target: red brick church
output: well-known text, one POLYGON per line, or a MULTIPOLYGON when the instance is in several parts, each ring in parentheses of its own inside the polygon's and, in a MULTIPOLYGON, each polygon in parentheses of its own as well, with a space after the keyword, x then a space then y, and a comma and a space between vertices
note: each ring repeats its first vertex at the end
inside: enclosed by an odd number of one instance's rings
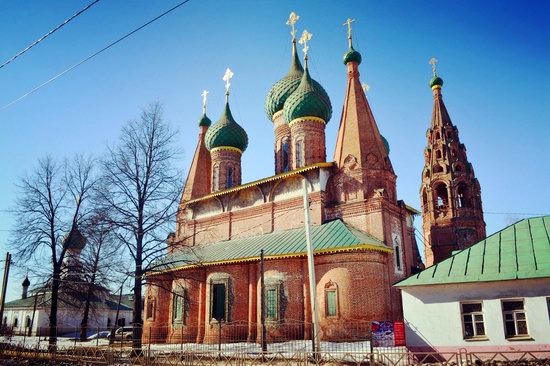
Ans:
POLYGON ((260 336, 260 251, 265 254, 265 316, 269 335, 293 334, 295 338, 309 339, 308 323, 312 322, 304 223, 303 180, 307 183, 316 279, 316 292, 322 338, 336 340, 344 322, 402 319, 400 293, 391 286, 422 265, 415 238, 413 219, 419 213, 398 199, 395 175, 389 155, 389 144, 380 132, 359 78, 360 53, 353 49, 351 31, 348 32, 349 48, 343 58, 347 83, 334 156, 327 161, 325 143, 325 125, 331 121, 332 109, 330 99, 323 87, 309 75, 307 55, 307 34, 302 37, 305 54, 303 67, 298 55, 293 31, 289 72, 273 85, 267 95, 265 108, 274 132, 275 175, 245 184, 241 183, 241 158, 248 145, 247 133, 231 115, 229 92, 230 72, 226 72, 226 104, 220 119, 212 125, 205 111, 199 122, 199 137, 177 215, 176 232, 169 237, 167 257, 162 271, 149 275, 145 300, 144 327, 166 328, 165 332, 155 333, 155 341, 177 341, 183 337, 200 343, 217 334, 219 323, 243 324, 243 328, 221 327, 224 336, 254 341, 260 336))

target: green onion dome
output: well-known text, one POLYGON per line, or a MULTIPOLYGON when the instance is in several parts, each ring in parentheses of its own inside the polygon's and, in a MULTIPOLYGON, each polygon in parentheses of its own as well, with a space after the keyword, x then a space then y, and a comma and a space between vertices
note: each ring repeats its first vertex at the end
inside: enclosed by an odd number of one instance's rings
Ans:
POLYGON ((220 147, 231 147, 236 148, 243 152, 246 150, 248 143, 248 137, 246 132, 233 118, 229 107, 229 103, 226 101, 224 112, 218 121, 211 127, 207 130, 205 137, 205 144, 208 150, 210 151, 215 148, 220 147))
POLYGON ((357 51, 351 46, 350 46, 349 50, 344 54, 343 59, 344 64, 346 64, 349 62, 355 62, 359 64, 361 63, 362 59, 361 54, 357 51))
POLYGON ((293 42, 292 51, 292 62, 287 75, 275 83, 270 90, 267 95, 265 103, 265 110, 268 117, 271 121, 274 114, 282 109, 286 100, 296 89, 300 83, 301 78, 303 74, 303 68, 297 55, 295 42, 293 42))
POLYGON ((211 123, 211 120, 207 117, 205 113, 204 113, 202 117, 199 120, 199 127, 210 127, 211 123))
POLYGON ((433 76, 435 77, 431 79, 429 83, 430 87, 433 88, 439 86, 440 88, 443 84, 443 80, 439 77, 437 76, 433 76))
POLYGON ((321 119, 326 123, 330 120, 332 113, 332 108, 330 100, 324 88, 318 83, 311 79, 307 65, 299 85, 297 89, 288 97, 284 104, 284 115, 287 122, 290 122, 298 118, 311 117, 317 117, 321 119))
POLYGON ((385 148, 387 154, 389 155, 390 151, 390 147, 389 143, 385 137, 381 135, 380 135, 385 148))

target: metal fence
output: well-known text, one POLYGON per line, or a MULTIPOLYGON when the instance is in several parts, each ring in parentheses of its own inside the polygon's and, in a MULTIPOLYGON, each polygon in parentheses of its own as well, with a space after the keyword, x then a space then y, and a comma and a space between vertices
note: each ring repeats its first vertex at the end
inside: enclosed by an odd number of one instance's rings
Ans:
POLYGON ((143 344, 139 353, 132 349, 132 333, 130 327, 118 328, 113 335, 111 328, 87 328, 87 340, 79 341, 80 328, 59 328, 56 333, 57 347, 49 347, 48 328, 39 329, 30 337, 28 333, 6 332, 0 339, 0 359, 11 358, 17 360, 42 360, 49 362, 75 365, 94 364, 134 364, 148 366, 181 365, 328 365, 334 364, 403 366, 424 364, 453 365, 550 365, 550 351, 530 352, 468 352, 464 350, 453 352, 410 352, 404 347, 377 347, 371 341, 370 322, 341 322, 321 328, 321 348, 316 350, 311 339, 311 324, 301 322, 267 323, 263 344, 261 325, 242 323, 214 323, 204 327, 178 325, 167 327, 146 327, 141 330, 143 344))
POLYGON ((205 366, 216 365, 326 365, 366 365, 409 366, 431 364, 446 366, 467 365, 500 365, 513 366, 550 365, 549 352, 496 352, 470 353, 465 351, 440 353, 434 352, 421 352, 417 353, 405 351, 388 353, 384 352, 309 352, 305 351, 252 353, 239 350, 233 351, 201 352, 193 351, 165 350, 161 351, 144 348, 141 354, 132 354, 130 349, 121 349, 109 347, 58 347, 55 352, 48 352, 47 347, 22 347, 14 344, 0 343, 0 359, 12 359, 16 365, 25 360, 31 360, 39 364, 42 360, 44 364, 83 365, 135 365, 152 366, 185 365, 201 365, 205 366))

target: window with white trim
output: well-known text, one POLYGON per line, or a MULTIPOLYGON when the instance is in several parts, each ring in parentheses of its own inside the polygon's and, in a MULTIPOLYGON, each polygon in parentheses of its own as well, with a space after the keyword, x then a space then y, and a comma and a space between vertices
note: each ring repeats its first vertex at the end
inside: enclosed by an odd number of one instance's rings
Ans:
POLYGON ((518 299, 516 300, 502 300, 502 309, 503 313, 505 334, 506 338, 511 338, 521 336, 528 336, 528 331, 527 322, 524 304, 524 299, 518 299))
POLYGON ((487 334, 485 332, 484 319, 482 309, 482 302, 469 302, 467 303, 461 303, 461 309, 464 339, 479 337, 483 337, 487 334))

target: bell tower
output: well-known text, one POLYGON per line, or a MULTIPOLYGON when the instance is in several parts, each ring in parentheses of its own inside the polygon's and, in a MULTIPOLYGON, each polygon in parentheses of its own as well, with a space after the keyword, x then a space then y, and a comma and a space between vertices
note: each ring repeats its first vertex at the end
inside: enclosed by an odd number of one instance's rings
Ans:
POLYGON ((430 82, 434 99, 431 125, 427 132, 427 146, 424 151, 425 165, 422 174, 421 195, 424 239, 426 245, 425 253, 427 265, 435 264, 451 256, 453 251, 464 249, 481 240, 486 236, 481 197, 480 184, 475 176, 472 164, 468 162, 465 145, 460 142, 458 128, 453 125, 442 98, 442 92, 443 80, 437 76, 436 69, 437 60, 432 58, 429 63, 432 64, 434 76, 430 82))

